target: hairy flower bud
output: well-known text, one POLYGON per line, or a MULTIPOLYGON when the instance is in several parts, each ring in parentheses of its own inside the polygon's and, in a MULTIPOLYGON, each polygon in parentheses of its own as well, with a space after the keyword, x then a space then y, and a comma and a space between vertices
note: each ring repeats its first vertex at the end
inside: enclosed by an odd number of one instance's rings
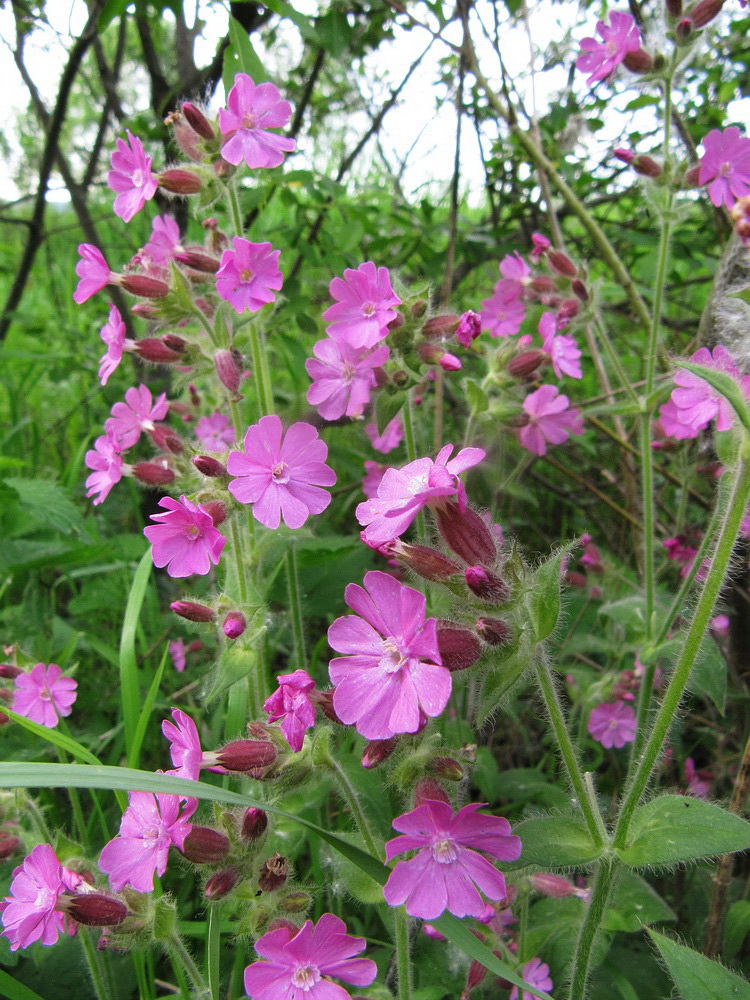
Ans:
POLYGON ((424 324, 422 328, 422 333, 426 338, 430 339, 446 337, 452 335, 456 330, 460 321, 460 317, 455 314, 441 314, 430 318, 424 324))
POLYGON ((8 664, 0 664, 0 677, 9 679, 13 679, 24 672, 21 668, 8 664))
POLYGON ((183 443, 181 438, 172 431, 169 427, 162 425, 156 425, 149 433, 152 441, 157 448, 163 451, 168 451, 174 454, 180 454, 183 450, 183 443))
POLYGON ((533 874, 530 878, 531 887, 536 891, 551 898, 561 898, 572 895, 577 895, 579 890, 568 880, 560 876, 549 873, 539 873, 533 874))
POLYGON ((266 812, 259 808, 251 807, 245 811, 240 832, 241 837, 248 843, 253 843, 259 840, 265 832, 268 826, 268 817, 266 812))
POLYGON ((562 276, 572 278, 577 276, 577 268, 567 255, 560 251, 556 250, 550 250, 547 255, 548 260, 551 268, 554 272, 562 276))
POLYGON ((589 299, 589 295, 585 285, 580 279, 576 278, 571 282, 571 290, 581 302, 587 302, 589 299))
POLYGON ((414 800, 415 808, 419 807, 427 801, 440 801, 450 805, 450 799, 447 793, 440 783, 433 778, 426 777, 419 780, 416 785, 414 791, 414 800))
POLYGON ((155 338, 144 338, 134 342, 133 351, 146 361, 159 364, 167 364, 181 361, 181 354, 167 346, 161 339, 155 338))
POLYGON ((21 846, 21 841, 19 837, 12 834, 7 831, 0 831, 0 861, 8 860, 21 846))
POLYGON ((640 48, 634 51, 627 52, 623 60, 623 64, 629 71, 641 74, 649 72, 653 67, 653 60, 649 53, 640 48))
POLYGON ((548 357, 546 353, 540 349, 534 349, 527 351, 521 352, 510 360, 507 366, 508 374, 516 378, 525 378, 534 373, 548 357))
POLYGON ((287 859, 276 851, 261 867, 259 874, 258 883, 259 888, 264 892, 273 892, 282 886, 287 880, 289 873, 289 865, 287 859))
POLYGON ((445 581, 461 573, 461 567, 438 550, 425 546, 405 543, 396 538, 392 543, 386 543, 383 547, 383 555, 396 557, 403 564, 423 578, 435 582, 445 581))
POLYGON ((307 893, 300 890, 295 892, 291 892, 278 901, 278 907, 281 912, 290 913, 297 913, 306 911, 312 902, 312 897, 307 893))
POLYGON ((141 462, 133 465, 133 474, 138 481, 150 486, 163 485, 168 485, 174 482, 176 477, 174 471, 170 468, 166 466, 151 462, 141 462))
POLYGON ((478 639, 471 631, 460 627, 449 621, 437 621, 437 632, 438 646, 443 666, 452 672, 460 671, 471 667, 481 656, 482 648, 478 639))
POLYGON ((690 39, 693 33, 693 26, 691 20, 688 18, 682 18, 677 24, 675 28, 675 38, 678 43, 685 43, 690 39))
POLYGON ((222 626, 222 629, 226 637, 230 639, 236 639, 244 633, 247 623, 244 614, 238 611, 231 611, 227 613, 222 626))
POLYGON ((274 762, 277 756, 277 750, 271 742, 255 740, 238 740, 230 743, 216 752, 217 762, 228 771, 249 772, 268 766, 274 762))
POLYGON ((174 259, 194 270, 203 273, 215 273, 219 270, 220 263, 216 258, 212 257, 205 253, 194 250, 189 250, 184 252, 175 254, 174 259))
POLYGON ((398 744, 398 737, 392 737, 384 740, 371 740, 366 746, 362 756, 361 763, 365 769, 374 769, 378 767, 388 759, 396 748, 398 744))
POLYGON ((342 726, 346 725, 338 716, 333 705, 334 687, 323 691, 315 689, 309 692, 309 698, 323 713, 330 721, 342 726))
POLYGON ((268 926, 267 931, 270 932, 282 928, 288 930, 293 937, 299 932, 300 928, 290 921, 283 918, 275 918, 268 926))
POLYGON ((475 339, 481 335, 481 319, 480 315, 473 311, 469 310, 461 315, 455 335, 457 340, 463 347, 468 348, 475 339))
POLYGON ((195 602, 179 600, 171 603, 170 607, 172 611, 181 617, 191 621, 205 623, 213 621, 216 616, 214 611, 209 607, 195 602))
POLYGON ((216 371, 222 383, 231 393, 236 395, 239 389, 241 378, 241 371, 238 365, 233 352, 225 349, 220 349, 215 353, 214 360, 216 371))
POLYGON ((461 370, 462 364, 459 358, 453 354, 446 352, 443 353, 438 362, 440 366, 444 371, 453 372, 461 370))
POLYGON ((506 623, 499 619, 483 617, 477 620, 476 625, 477 631, 480 636, 488 645, 501 646, 508 644, 510 640, 510 628, 506 623))
POLYGON ((201 504, 205 512, 211 516, 214 526, 218 527, 226 520, 227 514, 227 509, 224 503, 218 500, 210 500, 201 504))
POLYGON ((548 275, 538 275, 533 278, 532 279, 530 287, 536 294, 546 294, 553 293, 557 287, 553 279, 548 275))
POLYGON ((197 864, 218 864, 226 858, 230 850, 230 842, 227 836, 221 832, 210 827, 193 825, 184 841, 182 852, 186 859, 197 864))
POLYGON ((468 563, 490 563, 494 561, 497 554, 495 542, 485 522, 480 515, 468 508, 462 511, 456 502, 446 501, 434 509, 438 528, 443 539, 452 550, 468 563))
POLYGON ((721 11, 724 4, 724 0, 700 0, 695 6, 686 13, 689 19, 693 29, 700 29, 715 19, 721 11))
POLYGON ((171 193, 185 196, 200 192, 204 185, 202 178, 193 172, 182 168, 172 168, 164 171, 158 175, 158 181, 159 187, 171 193))
POLYGON ((491 571, 480 565, 469 566, 465 571, 465 578, 467 585, 473 594, 482 600, 497 605, 506 603, 510 595, 510 589, 504 580, 491 571))
POLYGON ((124 922, 128 915, 128 908, 125 903, 105 894, 95 893, 85 893, 72 896, 64 905, 64 909, 75 921, 86 926, 116 926, 124 922))
POLYGON ((464 769, 458 761, 450 757, 437 757, 432 760, 431 769, 435 776, 444 780, 453 781, 460 781, 465 777, 465 773, 464 769))
POLYGON ((192 102, 183 102, 181 109, 186 120, 193 130, 202 138, 209 140, 214 139, 215 135, 214 129, 210 122, 199 108, 195 106, 192 102))
POLYGON ((204 897, 210 901, 216 901, 224 898, 238 884, 240 877, 238 868, 234 866, 230 866, 215 873, 207 880, 204 890, 204 897))
POLYGON ((169 285, 160 279, 152 278, 141 274, 132 273, 120 275, 117 283, 127 292, 138 297, 153 299, 163 298, 169 294, 169 285))
POLYGON ((211 456, 200 455, 193 457, 192 462, 201 474, 210 478, 218 478, 227 476, 228 472, 225 465, 211 456))

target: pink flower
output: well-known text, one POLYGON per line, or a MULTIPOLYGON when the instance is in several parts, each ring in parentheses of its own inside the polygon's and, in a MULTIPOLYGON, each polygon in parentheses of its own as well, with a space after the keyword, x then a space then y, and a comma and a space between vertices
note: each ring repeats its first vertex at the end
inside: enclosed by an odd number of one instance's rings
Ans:
POLYGON ((175 669, 178 673, 182 673, 185 669, 186 663, 186 648, 183 640, 179 638, 168 643, 168 651, 173 663, 175 669))
POLYGON ((468 348, 475 339, 479 337, 482 327, 480 314, 470 310, 461 315, 455 335, 457 340, 464 348, 468 348))
POLYGON ((629 52, 634 52, 640 50, 640 36, 634 18, 629 14, 618 12, 610 12, 610 25, 598 20, 596 31, 601 38, 601 42, 591 37, 582 38, 581 47, 583 54, 576 60, 576 66, 580 71, 590 74, 586 82, 590 86, 614 74, 615 69, 625 59, 629 52))
POLYGON ((688 757, 685 761, 684 768, 684 773, 687 784, 686 793, 698 798, 707 799, 710 791, 710 772, 696 770, 694 762, 692 758, 688 757))
POLYGON ((365 426, 365 432, 369 439, 373 448, 382 453, 386 454, 395 449, 401 443, 404 433, 404 428, 400 415, 398 414, 391 419, 384 429, 382 435, 379 435, 376 424, 369 424, 365 426))
POLYGON ((100 367, 98 373, 102 385, 106 385, 110 377, 119 365, 124 351, 132 342, 128 342, 125 336, 126 328, 121 315, 116 306, 110 305, 108 321, 101 329, 100 334, 101 338, 107 347, 107 351, 100 359, 100 367))
POLYGON ((493 338, 511 336, 517 334, 526 315, 526 310, 520 298, 522 287, 518 281, 512 279, 502 278, 495 286, 494 292, 492 297, 481 302, 482 309, 480 313, 482 328, 487 330, 493 338))
POLYGON ((386 860, 415 849, 416 857, 397 863, 384 888, 385 901, 391 906, 406 905, 407 914, 425 919, 436 919, 446 910, 458 917, 482 915, 485 904, 478 890, 493 900, 503 900, 507 894, 504 877, 478 850, 501 860, 514 861, 521 855, 521 839, 510 834, 510 825, 506 819, 477 813, 484 803, 467 805, 454 814, 452 808, 445 802, 428 800, 417 808, 393 821, 393 827, 404 835, 386 843, 386 860))
POLYGON ((384 474, 388 467, 372 461, 365 460, 364 465, 365 471, 365 475, 362 480, 362 490, 368 499, 375 499, 377 496, 377 491, 384 474))
POLYGON ((167 496, 158 502, 167 512, 150 516, 158 524, 146 526, 143 532, 151 544, 154 565, 161 568, 166 566, 168 575, 174 578, 185 577, 192 574, 205 575, 209 572, 212 564, 217 565, 227 539, 216 529, 210 514, 199 504, 194 504, 183 495, 179 501, 167 496))
POLYGON ((277 679, 279 687, 264 703, 263 708, 269 715, 269 722, 281 721, 281 731, 293 752, 299 752, 302 748, 306 729, 311 728, 315 722, 315 708, 307 694, 315 687, 315 683, 306 671, 299 669, 292 673, 279 675, 277 679))
POLYGON ((128 885, 140 892, 152 892, 154 888, 153 874, 163 875, 166 869, 169 849, 173 845, 182 850, 185 839, 191 828, 189 820, 197 808, 198 800, 189 798, 181 809, 182 801, 178 795, 158 795, 139 791, 129 793, 129 805, 122 817, 119 835, 103 847, 99 861, 99 869, 108 874, 111 887, 118 892, 128 885))
POLYGON ((580 362, 581 352, 572 336, 557 334, 557 323, 555 315, 551 313, 543 313, 539 323, 538 330, 542 338, 544 352, 550 357, 553 369, 557 378, 562 378, 564 374, 577 379, 582 379, 582 374, 580 362))
POLYGON ((530 255, 533 260, 538 261, 547 251, 551 245, 550 240, 544 235, 536 233, 532 233, 532 240, 533 248, 530 255))
POLYGON ((98 292, 111 282, 114 276, 100 250, 95 246, 83 243, 77 247, 81 258, 76 266, 76 273, 80 279, 73 296, 75 302, 80 305, 98 292))
POLYGON ((227 487, 238 502, 252 504, 254 517, 267 528, 278 529, 282 517, 288 528, 300 528, 311 514, 319 514, 329 506, 331 497, 322 487, 335 485, 336 474, 325 462, 328 451, 327 445, 319 439, 317 430, 309 423, 299 422, 289 427, 284 437, 281 419, 275 415, 268 415, 247 430, 244 441, 244 451, 230 451, 227 463, 229 474, 236 477, 227 487))
POLYGON ((296 935, 287 927, 280 927, 263 935, 255 944, 255 951, 267 961, 255 962, 245 969, 244 982, 246 993, 255 1000, 352 1000, 347 991, 323 977, 329 974, 356 986, 366 986, 372 983, 377 973, 375 962, 368 959, 352 957, 365 949, 365 939, 349 936, 344 922, 330 913, 324 913, 315 925, 308 919, 296 935))
POLYGON ((346 724, 355 724, 358 731, 368 739, 387 739, 399 733, 414 733, 423 727, 427 717, 434 718, 443 711, 450 697, 452 684, 450 672, 443 666, 438 648, 436 622, 433 618, 425 619, 426 600, 423 594, 402 584, 386 573, 371 571, 364 576, 364 589, 351 583, 345 590, 345 602, 356 614, 335 619, 328 631, 328 642, 335 651, 347 654, 329 661, 329 674, 336 687, 333 701, 337 716, 346 724))
POLYGON ((465 509, 466 499, 465 488, 458 478, 460 474, 483 460, 486 453, 480 448, 463 448, 453 459, 448 460, 454 446, 446 445, 441 450, 435 460, 428 458, 417 459, 400 469, 391 468, 386 471, 378 488, 377 499, 365 501, 357 506, 356 515, 359 523, 366 526, 364 533, 368 543, 381 543, 395 538, 403 534, 421 509, 427 505, 437 503, 444 497, 457 495, 459 506, 465 509))
MULTIPOLYGON (((76 874, 63 867, 49 844, 39 844, 13 873, 10 893, 0 905, 2 909, 3 936, 9 938, 11 951, 26 948, 38 940, 45 946, 52 946, 66 930, 66 917, 56 909, 59 897, 72 887, 76 874)), ((75 932, 76 924, 67 929, 71 937, 75 932)))
POLYGON ((291 105, 286 101, 280 99, 280 92, 273 84, 266 82, 256 85, 250 76, 244 73, 235 75, 235 82, 228 95, 227 109, 219 109, 219 125, 221 133, 229 136, 221 149, 221 155, 228 162, 236 166, 244 159, 248 168, 272 168, 282 164, 285 152, 291 152, 296 147, 294 139, 273 134, 268 130, 282 128, 288 124, 291 114, 291 105))
POLYGON ((517 282, 522 285, 531 277, 531 269, 518 252, 511 255, 506 255, 500 263, 499 268, 503 277, 517 282))
POLYGON ((353 348, 346 340, 338 342, 328 338, 317 342, 312 349, 315 357, 306 361, 305 365, 308 375, 314 380, 307 393, 307 401, 317 407, 321 417, 327 420, 335 420, 345 415, 352 418, 360 417, 370 400, 370 390, 376 386, 375 371, 387 361, 390 354, 389 347, 382 345, 372 350, 364 348, 353 348))
POLYGON ((164 266, 182 249, 180 229, 174 218, 168 215, 157 216, 153 221, 151 235, 148 243, 141 249, 141 255, 149 258, 153 264, 164 266))
POLYGON ((234 429, 228 417, 216 411, 209 416, 203 417, 198 420, 195 429, 196 436, 205 450, 218 453, 225 451, 234 444, 235 438, 234 429))
POLYGON ((131 134, 128 129, 127 133, 128 141, 118 138, 116 142, 116 151, 112 153, 111 160, 112 169, 108 174, 107 181, 109 186, 116 194, 114 205, 114 212, 127 223, 133 218, 154 195, 158 186, 157 179, 151 170, 152 159, 146 155, 141 140, 131 134))
MULTIPOLYGON (((677 417, 680 423, 692 428, 696 435, 716 417, 716 429, 720 431, 728 430, 734 423, 734 411, 730 403, 715 389, 699 376, 680 368, 675 374, 674 381, 677 387, 672 391, 671 401, 677 409, 677 417)), ((710 350, 704 347, 695 352, 689 359, 694 363, 731 375, 741 387, 746 397, 750 398, 750 376, 741 376, 729 352, 722 345, 717 345, 712 354, 710 350)))
POLYGON ((362 264, 356 269, 345 269, 343 278, 334 277, 329 285, 330 294, 337 302, 323 313, 323 320, 331 321, 327 328, 328 336, 337 341, 345 341, 353 348, 372 347, 387 336, 389 324, 398 316, 395 307, 402 303, 393 290, 388 269, 369 261, 362 264))
MULTIPOLYGON (((530 985, 541 991, 546 991, 552 989, 553 983, 549 975, 549 966, 541 961, 539 958, 533 958, 522 967, 521 972, 522 978, 530 985)), ((512 987, 508 1000, 518 1000, 519 996, 519 989, 516 985, 512 987)), ((521 994, 521 1000, 534 1000, 533 995, 524 989, 521 994)))
POLYGON ((21 715, 48 728, 56 728, 59 718, 69 716, 77 696, 77 683, 74 679, 62 676, 62 670, 57 664, 51 663, 47 667, 42 663, 37 663, 29 673, 21 673, 16 678, 12 710, 21 715))
POLYGON ((613 703, 604 703, 592 709, 589 719, 587 728, 590 735, 605 748, 620 748, 634 740, 637 726, 636 716, 632 707, 623 701, 617 701, 613 703))
POLYGON ((233 237, 234 250, 223 250, 219 269, 216 275, 216 286, 219 296, 226 301, 240 314, 246 311, 254 312, 275 300, 274 290, 280 290, 284 281, 278 266, 280 250, 273 251, 270 242, 255 244, 240 237, 233 237))
MULTIPOLYGON (((683 422, 682 411, 678 409, 671 398, 659 408, 659 419, 655 429, 657 433, 659 424, 665 436, 679 440, 696 438, 705 425, 699 427, 692 424, 683 422)), ((654 442, 653 445, 660 444, 660 442, 654 442)))
POLYGON ((567 440, 570 435, 579 435, 583 433, 583 422, 578 409, 570 408, 568 396, 559 393, 557 386, 544 385, 524 398, 523 407, 528 423, 518 429, 519 440, 523 447, 539 456, 546 454, 546 443, 560 444, 567 440))
POLYGON ((107 433, 118 445, 121 451, 131 447, 139 440, 142 431, 154 431, 155 421, 164 419, 170 407, 163 392, 154 403, 150 391, 144 384, 127 390, 125 394, 125 402, 118 402, 113 405, 110 416, 105 422, 104 428, 107 433))
POLYGON ((750 195, 750 139, 741 135, 739 128, 732 126, 723 130, 713 129, 702 140, 704 153, 700 161, 699 184, 708 184, 708 194, 713 205, 719 206, 723 203, 727 209, 731 209, 735 200, 750 195))
POLYGON ((104 501, 113 487, 122 477, 125 467, 119 443, 109 433, 98 438, 95 442, 94 449, 87 451, 85 458, 86 467, 93 470, 92 474, 86 478, 87 497, 97 496, 93 501, 94 506, 104 501))
POLYGON ((170 754, 174 769, 167 773, 193 780, 198 780, 204 757, 197 728, 193 720, 185 713, 179 709, 173 707, 172 712, 173 723, 166 720, 162 722, 162 733, 170 741, 170 754))

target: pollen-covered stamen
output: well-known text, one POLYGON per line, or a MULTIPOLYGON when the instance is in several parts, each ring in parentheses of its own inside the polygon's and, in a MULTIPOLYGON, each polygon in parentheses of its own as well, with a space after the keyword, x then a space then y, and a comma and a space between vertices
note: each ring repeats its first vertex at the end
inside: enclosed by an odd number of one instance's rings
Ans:
POLYGON ((432 854, 435 861, 441 864, 446 864, 454 862, 458 856, 458 851, 453 841, 449 839, 436 840, 432 845, 432 854))
POLYGON ((253 271, 249 268, 245 268, 240 271, 240 280, 243 282, 247 282, 251 281, 254 275, 253 271))
POLYGON ((393 674, 400 670, 405 664, 408 658, 404 656, 402 652, 396 644, 391 640, 387 640, 382 643, 382 655, 380 659, 379 666, 388 674, 393 674))
POLYGON ((284 484, 288 483, 290 479, 289 467, 286 462, 281 461, 275 465, 271 471, 273 482, 280 484, 284 484))
POLYGON ((370 301, 367 301, 362 304, 362 315, 369 318, 375 315, 376 311, 376 306, 374 302, 370 301))
POLYGON ((307 992, 317 983, 322 979, 318 966, 308 964, 308 965, 297 967, 291 977, 291 982, 293 986, 307 992))

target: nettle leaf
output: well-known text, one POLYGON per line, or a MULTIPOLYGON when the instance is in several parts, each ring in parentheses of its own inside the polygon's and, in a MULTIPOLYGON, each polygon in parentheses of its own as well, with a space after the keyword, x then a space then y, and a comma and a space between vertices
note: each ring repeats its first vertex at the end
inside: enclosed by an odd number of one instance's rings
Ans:
POLYGON ((687 796, 668 795, 657 798, 638 808, 633 818, 629 845, 617 852, 622 860, 629 867, 640 868, 664 865, 750 849, 750 823, 714 804, 687 796))
POLYGON ((648 931, 661 955, 680 995, 683 1000, 750 1000, 750 982, 690 948, 652 930, 648 931))
POLYGON ((506 866, 511 869, 529 866, 545 868, 563 868, 587 865, 597 860, 602 854, 602 848, 594 844, 583 820, 570 816, 557 815, 531 818, 523 821, 514 828, 513 833, 521 838, 522 852, 520 860, 506 866))
POLYGON ((86 527, 81 511, 72 500, 67 490, 58 483, 51 480, 35 479, 26 479, 19 477, 8 477, 5 481, 6 486, 13 490, 23 510, 26 527, 26 531, 37 530, 42 527, 59 531, 65 534, 75 533, 87 536, 86 527))
POLYGON ((631 871, 627 871, 620 878, 611 902, 604 915, 601 925, 604 930, 636 933, 646 925, 658 922, 673 921, 677 919, 676 915, 658 894, 642 877, 631 871))
POLYGON ((559 616, 561 604, 561 577, 564 563, 572 549, 578 545, 578 540, 573 540, 560 549, 536 569, 526 600, 536 641, 541 642, 550 635, 556 626, 559 616))

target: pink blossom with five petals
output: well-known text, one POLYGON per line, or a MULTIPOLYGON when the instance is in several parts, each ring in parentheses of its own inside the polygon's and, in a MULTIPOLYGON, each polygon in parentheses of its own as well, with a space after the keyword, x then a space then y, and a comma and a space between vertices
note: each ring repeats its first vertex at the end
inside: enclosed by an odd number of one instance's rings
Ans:
POLYGON ((365 432, 370 441, 373 448, 381 453, 386 454, 395 449, 403 441, 404 431, 403 423, 399 413, 391 419, 384 429, 382 434, 378 433, 377 425, 373 423, 365 425, 365 432))
POLYGON ((155 217, 152 223, 152 232, 149 240, 140 251, 141 255, 148 258, 154 265, 165 266, 174 258, 176 253, 182 250, 181 237, 179 226, 173 217, 168 214, 155 217))
POLYGON ((111 271, 101 251, 95 246, 83 243, 77 247, 81 258, 76 265, 76 273, 80 279, 73 295, 76 304, 81 304, 97 293, 112 281, 115 276, 111 271))
POLYGON ((92 504, 97 505, 102 503, 107 497, 113 486, 120 480, 127 469, 122 456, 122 450, 120 444, 108 433, 96 439, 94 449, 87 451, 85 458, 86 467, 93 470, 91 475, 87 477, 85 484, 88 498, 95 497, 92 504))
POLYGON ((545 312, 541 316, 538 327, 543 343, 543 350, 550 358, 555 375, 560 379, 565 375, 578 379, 582 379, 582 373, 580 361, 581 352, 572 336, 568 335, 561 335, 557 333, 557 320, 554 314, 545 312))
POLYGON ((570 435, 579 435, 583 433, 583 422, 579 410, 569 407, 569 397, 559 393, 557 386, 543 385, 525 398, 523 408, 527 423, 518 429, 519 441, 524 448, 539 456, 546 454, 547 443, 560 444, 567 440, 570 435))
POLYGON ((389 324, 397 317, 396 306, 401 304, 400 298, 393 292, 388 268, 378 267, 370 260, 355 269, 345 269, 343 278, 334 277, 329 285, 330 294, 337 301, 323 313, 323 320, 330 321, 327 327, 328 336, 337 341, 345 341, 353 348, 372 347, 387 336, 389 324))
POLYGON ((233 237, 233 249, 223 250, 219 269, 216 274, 216 289, 220 297, 226 301, 240 314, 246 311, 254 312, 275 300, 274 292, 282 288, 283 278, 278 266, 280 250, 273 251, 270 242, 255 244, 241 237, 233 237))
POLYGON ((279 675, 277 679, 279 687, 264 703, 263 708, 269 715, 269 722, 280 722, 281 731, 290 747, 295 753, 301 751, 306 730, 314 726, 316 713, 315 708, 309 697, 309 692, 315 688, 315 682, 306 671, 299 669, 292 673, 279 675))
POLYGON ((491 297, 482 301, 480 313, 482 328, 487 330, 492 338, 513 336, 518 333, 526 315, 526 310, 520 296, 524 287, 515 279, 504 278, 497 282, 491 297))
POLYGON ((107 347, 106 353, 99 360, 100 367, 98 373, 102 385, 106 385, 110 377, 119 365, 124 351, 131 348, 135 342, 126 338, 126 328, 120 313, 115 305, 110 305, 108 321, 102 327, 100 331, 100 337, 107 347))
POLYGON ((613 703, 605 703, 597 706, 591 711, 587 727, 589 734, 605 748, 621 748, 634 740, 637 727, 637 722, 634 710, 630 705, 623 701, 619 700, 613 703))
POLYGON ((60 717, 70 716, 77 695, 77 682, 72 678, 62 676, 62 670, 57 664, 51 663, 47 666, 43 663, 37 663, 29 673, 21 673, 15 679, 15 690, 11 707, 14 712, 48 728, 56 728, 60 717))
POLYGON ((151 170, 152 159, 146 154, 141 140, 126 130, 127 142, 121 138, 116 139, 116 149, 111 156, 111 169, 108 174, 107 181, 109 186, 115 193, 114 212, 127 223, 133 218, 154 195, 158 186, 158 180, 151 170))
POLYGON ((219 127, 222 134, 228 137, 220 149, 223 159, 236 166, 244 160, 249 168, 271 168, 281 165, 285 153, 293 151, 296 144, 294 139, 274 134, 269 130, 283 128, 288 124, 291 114, 291 105, 281 98, 279 90, 269 82, 256 84, 248 74, 238 73, 227 99, 227 109, 219 109, 219 127))
POLYGON ((116 402, 111 409, 111 415, 104 423, 105 432, 113 438, 122 450, 132 447, 139 439, 142 431, 154 430, 156 421, 164 419, 168 413, 169 405, 164 392, 153 402, 151 391, 144 385, 127 389, 124 402, 116 402))
POLYGON ((182 578, 193 574, 206 575, 213 565, 218 565, 221 553, 227 541, 216 528, 210 514, 199 504, 194 504, 183 495, 179 501, 167 496, 160 501, 158 505, 166 509, 165 513, 151 514, 151 520, 159 523, 145 527, 143 532, 151 544, 154 565, 160 568, 166 567, 168 575, 174 578, 182 578))
MULTIPOLYGON (((676 415, 679 422, 693 429, 695 434, 686 436, 695 436, 715 418, 717 431, 729 430, 734 424, 735 420, 734 410, 729 401, 700 376, 684 369, 679 369, 674 376, 675 387, 670 398, 677 411, 676 415)), ((722 345, 717 345, 712 352, 707 348, 701 348, 691 356, 690 362, 728 374, 739 384, 746 398, 750 398, 750 376, 742 376, 737 368, 731 355, 722 345)))
POLYGON ((200 442, 203 449, 217 453, 223 452, 234 444, 235 438, 234 428, 228 417, 220 412, 216 411, 210 415, 199 418, 195 428, 195 433, 200 442))
POLYGON ((704 153, 700 160, 699 181, 701 185, 708 184, 708 192, 712 204, 717 207, 723 205, 730 210, 736 200, 750 195, 750 138, 742 136, 737 126, 731 126, 721 131, 713 128, 702 140, 704 153))
POLYGON ((59 898, 68 890, 73 891, 79 875, 62 866, 50 844, 38 844, 14 872, 9 894, 0 905, 4 935, 10 942, 10 951, 26 948, 38 940, 45 946, 55 945, 59 936, 67 931, 72 937, 75 933, 78 925, 72 923, 68 925, 64 914, 57 909, 59 898))
POLYGON ((576 61, 576 69, 589 74, 586 82, 590 86, 613 75, 616 69, 629 53, 640 49, 640 35, 634 18, 630 14, 614 11, 609 14, 609 25, 599 20, 595 30, 602 40, 601 42, 592 37, 587 37, 581 40, 582 53, 576 61))
MULTIPOLYGON (((549 975, 549 967, 546 963, 542 963, 540 959, 535 957, 523 965, 520 973, 522 978, 530 985, 541 991, 546 991, 553 989, 553 983, 549 975)), ((518 986, 513 986, 508 1000, 519 1000, 519 990, 518 986)), ((534 996, 526 990, 521 990, 520 1000, 537 1000, 534 996)))
POLYGON ((361 416, 370 399, 370 390, 376 386, 375 371, 388 361, 390 351, 386 345, 381 345, 372 350, 352 347, 348 342, 326 339, 317 342, 312 349, 315 357, 305 362, 307 373, 314 380, 307 393, 307 400, 312 405, 317 406, 320 416, 327 420, 336 420, 343 416, 354 418, 361 416))

